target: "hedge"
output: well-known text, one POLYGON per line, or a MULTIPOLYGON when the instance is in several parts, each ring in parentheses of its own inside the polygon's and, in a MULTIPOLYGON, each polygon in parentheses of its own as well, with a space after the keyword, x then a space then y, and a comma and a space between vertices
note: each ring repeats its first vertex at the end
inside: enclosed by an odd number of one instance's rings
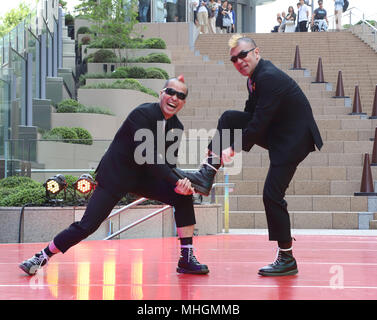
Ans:
MULTIPOLYGON (((160 68, 154 67, 145 68, 136 66, 121 66, 116 69, 111 73, 92 73, 84 74, 80 75, 80 79, 79 80, 80 86, 85 85, 87 79, 123 79, 127 78, 142 79, 165 79, 165 80, 169 79, 168 73, 164 70, 160 68)), ((79 112, 84 112, 83 110, 79 112)))
POLYGON ((100 39, 96 38, 89 46, 89 48, 121 48, 140 49, 144 48, 157 49, 166 49, 166 44, 163 39, 159 38, 155 38, 143 39, 140 38, 130 39, 128 43, 123 43, 119 44, 119 41, 111 38, 104 38, 100 39))
POLYGON ((126 89, 140 91, 151 95, 155 97, 159 96, 155 91, 151 90, 151 89, 141 85, 137 80, 133 79, 125 79, 123 80, 118 80, 111 84, 104 83, 100 83, 88 85, 81 87, 83 89, 126 89))
POLYGON ((57 113, 93 113, 97 114, 114 115, 109 109, 102 107, 96 107, 86 106, 73 99, 66 99, 62 101, 57 105, 57 113))
POLYGON ((113 51, 105 49, 100 49, 94 53, 90 54, 85 58, 88 63, 115 63, 119 62, 124 63, 164 63, 171 64, 170 58, 164 53, 151 53, 146 56, 144 56, 133 58, 128 58, 124 57, 120 59, 117 56, 113 51))
MULTIPOLYGON (((28 177, 16 176, 12 176, 6 178, 0 179, 0 207, 20 207, 28 204, 31 206, 44 206, 49 205, 46 198, 45 188, 41 182, 35 181, 28 177)), ((67 183, 66 194, 66 198, 64 201, 64 192, 62 191, 56 195, 51 195, 51 198, 60 199, 62 200, 61 205, 71 206, 74 205, 83 204, 84 200, 87 195, 74 191, 73 183, 77 181, 78 177, 70 175, 64 175, 67 183)), ((139 196, 129 193, 120 200, 119 204, 125 205, 139 198, 139 196)), ((153 200, 149 200, 141 204, 145 205, 150 204, 161 204, 161 202, 153 200)), ((95 178, 95 175, 92 171, 90 174, 95 178)), ((51 207, 55 205, 50 202, 51 207)))
POLYGON ((93 140, 91 135, 86 129, 82 128, 57 127, 54 128, 48 131, 43 134, 42 139, 49 140, 62 140, 62 142, 69 143, 84 144, 91 145, 93 144, 93 140), (83 139, 87 139, 88 140, 83 140, 83 139))

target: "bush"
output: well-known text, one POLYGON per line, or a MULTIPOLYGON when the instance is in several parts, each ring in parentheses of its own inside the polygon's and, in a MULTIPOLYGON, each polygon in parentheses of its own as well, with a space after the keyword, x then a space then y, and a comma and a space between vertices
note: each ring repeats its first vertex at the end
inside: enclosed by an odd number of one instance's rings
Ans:
POLYGON ((145 79, 147 74, 146 70, 142 67, 134 66, 127 68, 128 77, 130 78, 141 79, 145 79))
POLYGON ((117 68, 114 72, 111 73, 110 77, 113 78, 127 78, 129 77, 128 72, 124 69, 117 68))
MULTIPOLYGON (((98 63, 117 62, 117 60, 118 60, 116 55, 113 51, 104 49, 100 49, 93 54, 93 57, 91 62, 98 63)), ((88 61, 89 63, 89 60, 88 61)))
POLYGON ((56 127, 49 131, 45 132, 42 137, 42 139, 49 140, 65 140, 61 142, 65 142, 68 143, 85 144, 90 144, 91 146, 92 142, 93 144, 92 137, 90 134, 86 129, 82 128, 56 127), (79 140, 81 139, 90 139, 88 140, 79 140))
POLYGON ((57 105, 57 112, 60 113, 70 113, 81 112, 79 111, 85 108, 85 107, 77 101, 73 99, 66 99, 62 101, 57 105))
POLYGON ((77 31, 77 34, 91 34, 92 32, 89 27, 84 26, 80 27, 77 31))
POLYGON ((98 39, 98 38, 91 42, 90 48, 141 48, 162 49, 166 49, 166 43, 160 38, 151 38, 147 39, 137 38, 131 39, 126 43, 120 43, 116 40, 112 38, 106 38, 98 39))
POLYGON ((41 205, 46 202, 45 197, 45 189, 42 184, 35 182, 36 184, 32 186, 30 185, 22 185, 15 188, 10 189, 7 195, 4 197, 4 190, 0 190, 0 194, 2 194, 0 201, 0 206, 9 207, 19 207, 28 204, 37 205, 41 205))
POLYGON ((166 49, 166 43, 160 38, 150 38, 148 39, 147 39, 142 42, 142 46, 145 48, 160 49, 166 49))
MULTIPOLYGON (((170 64, 171 62, 171 61, 167 55, 163 53, 152 53, 145 56, 140 57, 133 59, 129 59, 128 62, 151 63, 166 63, 170 64)), ((128 60, 123 59, 126 61, 128 60)))
POLYGON ((146 69, 146 78, 157 79, 169 79, 169 75, 168 74, 165 70, 159 68, 153 67, 151 67, 146 69))
POLYGON ((88 130, 78 127, 73 127, 72 130, 74 130, 79 140, 73 141, 73 143, 80 144, 92 145, 93 144, 93 140, 91 135, 88 130), (83 140, 80 140, 81 139, 83 140))
POLYGON ((154 91, 141 85, 137 80, 133 79, 125 79, 123 80, 118 80, 111 84, 104 83, 100 83, 96 84, 83 86, 82 88, 89 89, 126 89, 140 91, 158 98, 158 94, 154 91))
POLYGON ((116 115, 107 108, 101 107, 86 107, 85 109, 85 113, 101 114, 108 115, 116 115))
POLYGON ((12 176, 0 180, 0 206, 22 206, 29 203, 35 205, 42 205, 45 201, 45 190, 42 184, 33 180, 29 177, 17 176, 12 176))
POLYGON ((12 176, 6 178, 0 179, 0 189, 5 188, 15 188, 21 186, 30 186, 32 187, 40 185, 29 177, 19 176, 12 176))
POLYGON ((47 132, 41 137, 44 139, 49 140, 53 140, 57 138, 59 140, 65 140, 62 142, 70 143, 74 143, 74 141, 78 139, 78 137, 75 131, 70 128, 66 127, 56 127, 47 132))
MULTIPOLYGON (((99 114, 114 115, 109 109, 101 107, 94 107, 86 106, 73 99, 66 99, 59 103, 57 107, 57 113, 94 113, 99 114)), ((82 79, 81 77, 80 80, 84 79, 85 82, 85 76, 84 75, 82 79)))

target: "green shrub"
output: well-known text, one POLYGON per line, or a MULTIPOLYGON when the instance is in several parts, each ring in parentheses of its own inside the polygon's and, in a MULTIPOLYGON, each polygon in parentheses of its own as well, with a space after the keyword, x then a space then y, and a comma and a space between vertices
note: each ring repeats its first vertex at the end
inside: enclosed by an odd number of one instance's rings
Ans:
POLYGON ((171 61, 167 55, 163 53, 151 53, 146 56, 140 57, 128 61, 132 62, 149 63, 166 63, 170 64, 171 62, 171 61))
POLYGON ((72 130, 74 130, 79 140, 73 141, 73 143, 80 144, 92 145, 93 144, 93 140, 91 135, 88 130, 78 127, 73 127, 72 130))
POLYGON ((90 107, 86 107, 85 112, 86 113, 100 114, 109 115, 116 115, 107 108, 101 107, 94 107, 88 106, 90 107))
POLYGON ((45 190, 42 184, 33 180, 29 177, 17 176, 12 176, 0 180, 0 206, 22 206, 29 203, 35 205, 40 205, 44 203, 45 190))
POLYGON ((145 48, 160 49, 166 49, 166 43, 160 38, 150 38, 148 39, 147 39, 142 42, 142 46, 145 48))
POLYGON ((65 99, 58 104, 57 108, 57 112, 60 113, 73 113, 80 112, 86 107, 74 99, 65 99))
POLYGON ((84 144, 90 144, 91 146, 92 142, 93 144, 92 137, 90 134, 86 129, 82 128, 56 127, 48 131, 44 134, 43 134, 42 138, 46 140, 65 140, 61 142, 71 143, 84 144), (81 139, 90 139, 88 140, 79 140, 81 139))
MULTIPOLYGON (((57 107, 57 113, 92 113, 99 114, 114 115, 109 109, 101 107, 96 107, 86 106, 73 99, 66 99, 59 103, 57 107)), ((85 75, 84 78, 82 79, 85 79, 85 75)))
POLYGON ((146 69, 146 78, 153 79, 167 79, 169 78, 167 73, 165 71, 166 75, 162 72, 163 70, 159 68, 158 68, 151 67, 146 69))
POLYGON ((129 39, 128 43, 121 43, 117 40, 112 38, 104 38, 100 39, 98 38, 91 42, 89 47, 92 48, 143 48, 162 49, 166 49, 166 43, 160 38, 153 38, 145 39, 139 38, 129 39))
POLYGON ((129 77, 128 72, 124 69, 117 68, 114 72, 111 73, 110 77, 113 78, 125 78, 129 77))
MULTIPOLYGON (((104 49, 100 49, 93 54, 93 58, 91 62, 98 63, 117 62, 117 60, 118 60, 116 55, 113 51, 104 49)), ((89 60, 88 61, 89 63, 89 60)))
POLYGON ((154 91, 141 85, 137 80, 133 79, 125 79, 123 80, 118 80, 111 84, 105 83, 101 83, 90 85, 83 86, 82 88, 89 89, 126 89, 140 91, 158 98, 158 94, 154 91))
POLYGON ((84 26, 80 27, 77 31, 77 34, 91 34, 92 32, 89 27, 84 26))
POLYGON ((37 182, 28 177, 20 176, 12 176, 6 178, 0 179, 0 189, 3 188, 13 188, 21 186, 35 186, 39 185, 37 182))
POLYGON ((142 67, 136 66, 132 66, 127 69, 128 77, 130 78, 141 79, 145 79, 147 74, 146 70, 142 67))
POLYGON ((9 207, 19 207, 27 204, 38 205, 42 205, 45 201, 45 189, 42 184, 35 182, 35 185, 22 185, 15 188, 12 188, 10 193, 5 196, 0 196, 0 206, 9 207))
POLYGON ((78 137, 76 133, 73 129, 66 127, 56 127, 46 132, 42 137, 43 139, 50 140, 54 140, 57 136, 58 140, 65 140, 62 142, 70 143, 74 143, 74 141, 78 139, 78 137))

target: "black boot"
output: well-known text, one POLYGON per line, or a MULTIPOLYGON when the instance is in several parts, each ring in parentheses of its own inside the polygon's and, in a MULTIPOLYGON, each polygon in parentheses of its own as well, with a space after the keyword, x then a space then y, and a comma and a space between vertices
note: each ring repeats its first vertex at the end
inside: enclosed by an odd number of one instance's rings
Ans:
POLYGON ((294 275, 298 273, 297 265, 291 249, 286 250, 278 248, 278 254, 276 259, 273 263, 266 266, 258 270, 258 274, 265 276, 279 276, 294 275))
POLYGON ((181 254, 176 271, 179 273, 194 274, 206 274, 210 271, 209 270, 207 265, 201 264, 197 261, 196 257, 193 254, 193 248, 181 248, 181 254))

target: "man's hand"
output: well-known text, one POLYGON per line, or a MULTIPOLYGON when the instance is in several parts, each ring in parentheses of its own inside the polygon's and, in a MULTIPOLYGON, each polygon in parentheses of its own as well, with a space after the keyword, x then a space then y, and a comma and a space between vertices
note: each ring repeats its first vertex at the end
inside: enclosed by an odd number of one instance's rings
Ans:
POLYGON ((183 195, 190 195, 194 193, 194 189, 192 188, 191 183, 187 178, 185 178, 177 181, 175 189, 174 189, 176 193, 183 195))
POLYGON ((223 150, 221 158, 224 164, 232 162, 233 160, 232 158, 234 157, 235 153, 232 147, 228 147, 228 148, 223 150))

